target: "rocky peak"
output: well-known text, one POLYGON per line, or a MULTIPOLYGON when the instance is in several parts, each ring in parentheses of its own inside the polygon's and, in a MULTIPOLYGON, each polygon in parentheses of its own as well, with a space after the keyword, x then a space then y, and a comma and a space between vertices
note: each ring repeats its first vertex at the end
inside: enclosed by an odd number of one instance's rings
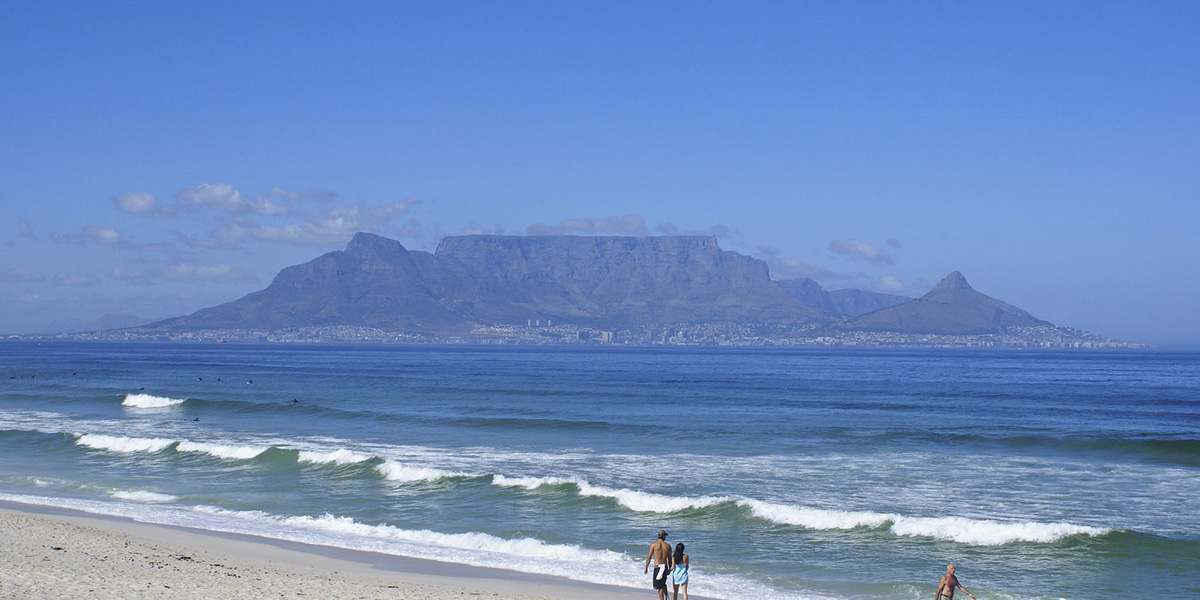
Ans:
POLYGON ((949 274, 944 278, 935 286, 934 290, 970 290, 974 289, 968 283, 964 276, 957 270, 949 274))
POLYGON ((365 260, 375 258, 385 259, 398 257, 407 254, 407 250, 397 241, 379 235, 363 232, 357 232, 346 247, 345 254, 352 257, 365 260))

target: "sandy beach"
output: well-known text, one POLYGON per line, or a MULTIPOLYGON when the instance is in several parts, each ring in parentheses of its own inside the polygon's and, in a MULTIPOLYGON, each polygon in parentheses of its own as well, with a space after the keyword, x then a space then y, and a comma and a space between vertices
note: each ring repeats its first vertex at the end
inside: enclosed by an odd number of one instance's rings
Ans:
POLYGON ((652 592, 590 585, 512 572, 275 541, 251 536, 230 535, 109 518, 10 503, 0 507, 0 598, 25 600, 169 598, 174 599, 237 599, 288 598, 425 600, 452 598, 484 598, 494 600, 652 598, 652 592))

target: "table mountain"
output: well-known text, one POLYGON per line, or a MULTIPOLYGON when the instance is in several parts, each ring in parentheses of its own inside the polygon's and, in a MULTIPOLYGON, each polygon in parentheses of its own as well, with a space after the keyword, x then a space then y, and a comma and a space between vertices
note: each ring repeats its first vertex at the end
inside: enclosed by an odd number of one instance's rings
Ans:
POLYGON ((357 233, 344 251, 333 251, 306 263, 286 268, 265 289, 231 302, 150 326, 162 330, 239 329, 271 329, 333 325, 367 326, 385 330, 433 333, 462 333, 478 325, 525 324, 532 319, 605 327, 708 322, 734 322, 746 324, 796 324, 833 322, 833 315, 801 303, 770 279, 765 262, 718 247, 716 238, 697 236, 629 237, 533 236, 464 236, 444 238, 435 253, 407 250, 397 241, 366 233, 357 233))

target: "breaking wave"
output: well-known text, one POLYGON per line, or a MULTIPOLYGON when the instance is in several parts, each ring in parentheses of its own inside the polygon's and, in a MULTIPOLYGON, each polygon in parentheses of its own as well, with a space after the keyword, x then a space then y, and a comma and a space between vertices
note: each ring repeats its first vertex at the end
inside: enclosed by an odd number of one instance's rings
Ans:
POLYGON ((1018 542, 1052 543, 1074 535, 1102 536, 1111 533, 1112 529, 1063 523, 1007 522, 956 517, 915 517, 867 511, 842 511, 817 509, 745 499, 738 500, 738 505, 749 510, 753 516, 777 523, 798 526, 815 530, 852 529, 860 527, 873 528, 886 527, 892 534, 909 537, 925 537, 979 546, 990 546, 1018 542))
POLYGON ((298 452, 297 461, 315 464, 327 464, 344 465, 361 463, 375 458, 374 456, 339 448, 339 449, 331 451, 322 451, 302 450, 298 452))
POLYGON ((172 495, 140 490, 138 491, 116 491, 110 492, 110 496, 116 499, 136 502, 149 503, 165 503, 177 501, 178 497, 172 495))
POLYGON ((505 487, 519 487, 532 490, 544 486, 574 485, 581 497, 601 497, 613 499, 620 505, 637 512, 672 513, 684 510, 704 508, 733 501, 732 498, 720 496, 680 497, 620 488, 612 488, 594 485, 582 479, 576 478, 541 477, 507 477, 503 475, 493 475, 493 485, 505 487))
POLYGON ((409 466, 389 459, 374 468, 389 481, 408 483, 424 481, 436 481, 449 478, 472 477, 476 476, 469 473, 448 471, 434 468, 409 466))
POLYGON ((97 434, 83 434, 78 437, 77 444, 95 449, 124 453, 144 452, 149 453, 159 452, 174 444, 174 440, 162 438, 143 438, 105 435, 97 434))
POLYGON ((224 459, 247 460, 257 457, 270 449, 270 446, 255 446, 179 441, 175 449, 180 452, 191 452, 205 454, 224 459))
POLYGON ((122 402, 122 406, 136 408, 147 409, 168 408, 181 405, 187 400, 166 397, 162 397, 145 394, 127 394, 122 402))

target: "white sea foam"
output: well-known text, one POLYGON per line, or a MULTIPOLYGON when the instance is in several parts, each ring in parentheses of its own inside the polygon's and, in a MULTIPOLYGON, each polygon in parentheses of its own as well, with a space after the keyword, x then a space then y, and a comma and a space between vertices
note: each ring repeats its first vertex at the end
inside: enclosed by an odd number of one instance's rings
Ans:
POLYGON ((1099 536, 1111 533, 1111 529, 1063 523, 1010 522, 970 519, 959 517, 927 518, 921 517, 896 517, 890 530, 897 535, 919 537, 930 537, 974 545, 999 545, 1014 542, 1032 542, 1051 543, 1070 536, 1079 535, 1099 536))
POLYGON ((843 511, 816 509, 784 504, 780 504, 748 499, 738 500, 739 506, 749 509, 753 516, 781 524, 794 525, 816 530, 843 529, 851 529, 859 527, 879 527, 891 521, 894 515, 863 511, 843 511))
POLYGON ((116 499, 145 503, 164 503, 176 501, 178 497, 172 495, 140 490, 136 491, 116 491, 110 492, 111 496, 116 499))
POLYGON ((295 527, 357 537, 404 541, 450 548, 478 551, 555 561, 563 560, 608 563, 628 562, 628 556, 608 550, 587 550, 577 545, 553 544, 530 538, 507 539, 483 533, 443 533, 427 530, 409 530, 387 525, 370 525, 357 522, 350 518, 326 514, 319 517, 299 516, 281 518, 281 522, 295 527))
POLYGON ((426 467, 417 467, 405 465, 392 460, 387 460, 375 467, 377 471, 390 481, 402 482, 435 481, 442 479, 454 477, 472 477, 471 473, 455 472, 426 467))
POLYGON ((498 474, 493 476, 492 484, 503 487, 519 487, 531 490, 544 486, 552 486, 568 484, 576 484, 579 480, 575 478, 551 477, 510 477, 498 474))
POLYGON ((614 499, 621 505, 638 512, 671 513, 689 509, 704 508, 732 500, 731 498, 718 496, 689 497, 685 496, 671 496, 626 489, 617 489, 592 485, 586 482, 582 481, 577 483, 580 496, 606 497, 614 499))
POLYGON ((1013 542, 1030 542, 1051 543, 1073 535, 1101 536, 1110 533, 1111 529, 1063 523, 1009 522, 972 519, 961 517, 915 517, 866 511, 842 511, 817 509, 745 499, 738 500, 738 505, 747 508, 754 516, 778 523, 799 526, 813 530, 850 529, 861 527, 878 528, 886 525, 891 533, 901 536, 931 538, 981 546, 1000 545, 1013 542))
POLYGON ((166 408, 182 405, 186 400, 166 397, 162 397, 145 394, 127 394, 123 400, 122 405, 127 407, 147 409, 166 408))
POLYGON ((636 512, 671 513, 687 509, 702 508, 732 501, 730 497, 716 496, 690 497, 684 496, 671 496, 628 489, 597 486, 579 478, 545 477, 509 477, 502 475, 493 475, 493 484, 504 487, 520 487, 532 490, 544 486, 572 484, 576 487, 580 496, 587 497, 604 497, 616 500, 618 504, 636 512))
POLYGON ((339 465, 354 464, 366 461, 372 459, 372 455, 355 452, 345 449, 336 449, 338 450, 324 452, 304 450, 299 452, 297 461, 315 464, 335 464, 339 465))
POLYGON ((78 437, 76 444, 102 450, 126 453, 143 452, 158 452, 173 444, 174 440, 159 438, 143 438, 94 434, 83 434, 78 437))
POLYGON ((268 450, 269 446, 252 446, 181 441, 176 448, 179 452, 190 452, 206 454, 224 459, 245 460, 254 458, 268 450))

